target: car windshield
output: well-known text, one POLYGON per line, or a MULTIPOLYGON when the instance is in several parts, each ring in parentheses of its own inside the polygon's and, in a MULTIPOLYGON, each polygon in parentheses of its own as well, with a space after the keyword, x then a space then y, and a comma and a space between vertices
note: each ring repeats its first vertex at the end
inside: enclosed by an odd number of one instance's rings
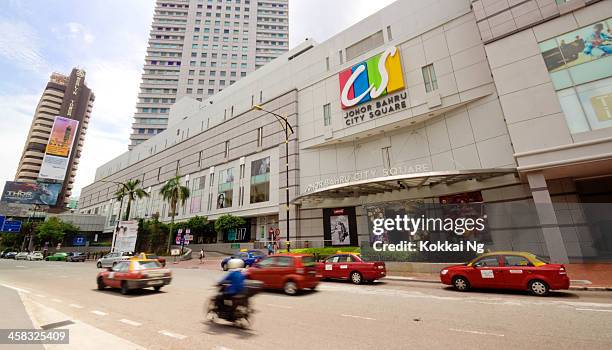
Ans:
POLYGON ((537 262, 543 263, 544 264, 548 264, 550 263, 549 260, 536 255, 532 255, 531 257, 537 262))
POLYGON ((313 256, 306 256, 302 257, 302 265, 306 267, 314 266, 315 264, 315 260, 313 256))
POLYGON ((160 268, 161 266, 158 262, 154 260, 149 260, 151 261, 136 261, 134 264, 134 270, 142 270, 147 269, 160 268))
POLYGON ((262 257, 265 255, 262 252, 258 251, 251 251, 250 254, 255 257, 262 257))
POLYGON ((153 254, 146 254, 146 257, 149 259, 157 259, 157 255, 153 254))

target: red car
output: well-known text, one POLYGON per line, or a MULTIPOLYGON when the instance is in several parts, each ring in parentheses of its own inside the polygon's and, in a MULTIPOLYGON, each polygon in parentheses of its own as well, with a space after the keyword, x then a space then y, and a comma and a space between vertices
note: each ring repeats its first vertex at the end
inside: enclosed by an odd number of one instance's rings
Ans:
POLYGON ((484 254, 463 265, 458 265, 445 268, 440 271, 440 278, 442 283, 453 286, 460 291, 465 291, 471 288, 483 288, 527 290, 535 295, 544 296, 548 294, 550 290, 558 290, 569 289, 570 281, 564 265, 547 263, 531 253, 507 251, 509 252, 495 252, 484 254))
POLYGON ((146 259, 132 258, 132 259, 117 262, 113 267, 99 273, 96 280, 99 291, 107 287, 120 288, 122 294, 127 294, 130 290, 151 287, 158 291, 165 285, 169 284, 172 278, 170 270, 163 268, 157 260, 150 260, 146 259))
POLYGON ((359 284, 380 279, 386 276, 386 267, 384 262, 367 262, 363 260, 356 254, 344 253, 340 253, 338 254, 327 257, 324 262, 318 264, 318 269, 323 278, 336 279, 350 279, 351 282, 355 284, 359 284))
POLYGON ((302 254, 278 254, 269 256, 258 262, 248 269, 245 274, 248 279, 263 281, 263 287, 267 289, 282 289, 287 295, 294 295, 304 289, 315 289, 319 282, 320 277, 317 273, 315 260, 312 255, 302 254))

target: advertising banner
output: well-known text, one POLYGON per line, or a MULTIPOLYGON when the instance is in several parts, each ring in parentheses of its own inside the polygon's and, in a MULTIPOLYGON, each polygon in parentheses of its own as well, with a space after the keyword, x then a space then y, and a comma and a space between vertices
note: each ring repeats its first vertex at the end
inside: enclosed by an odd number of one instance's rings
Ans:
POLYGON ((75 137, 79 121, 58 116, 55 119, 49 140, 46 149, 46 154, 69 158, 70 154, 75 137))
POLYGON ((126 221, 120 221, 115 233, 116 234, 115 243, 115 251, 122 252, 133 252, 135 249, 138 231, 138 222, 135 220, 130 220, 126 221))
POLYGON ((6 181, 1 201, 6 203, 25 204, 30 204, 47 205, 51 206, 55 205, 62 187, 62 184, 56 183, 48 183, 40 182, 34 183, 16 182, 6 181))
POLYGON ((39 179, 46 179, 59 181, 63 181, 65 178, 73 145, 78 127, 79 121, 57 116, 54 122, 39 174, 39 179))

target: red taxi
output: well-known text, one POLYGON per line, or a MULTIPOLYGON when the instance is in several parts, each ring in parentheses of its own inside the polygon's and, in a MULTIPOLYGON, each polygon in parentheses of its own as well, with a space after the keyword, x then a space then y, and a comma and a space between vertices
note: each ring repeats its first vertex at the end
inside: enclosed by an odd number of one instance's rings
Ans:
POLYGON ((120 261, 107 270, 99 273, 96 280, 98 289, 102 290, 107 287, 120 288, 122 294, 127 294, 130 290, 151 287, 157 292, 165 285, 169 284, 172 278, 171 271, 162 267, 159 261, 150 259, 133 258, 128 260, 120 261))
POLYGON ((449 285, 460 291, 465 291, 471 288, 484 288, 526 290, 538 296, 546 296, 550 290, 558 290, 569 289, 570 281, 564 265, 547 263, 531 253, 507 251, 509 252, 495 252, 484 254, 463 265, 450 266, 441 270, 440 277, 442 283, 449 285))
POLYGON ((369 282, 380 279, 386 276, 386 267, 384 262, 367 262, 361 259, 357 254, 349 253, 339 253, 328 257, 322 263, 318 263, 318 268, 322 278, 337 279, 348 279, 355 284, 360 284, 364 282, 369 282))
POLYGON ((277 254, 271 255, 256 263, 245 272, 246 278, 263 282, 264 288, 269 289, 280 289, 289 295, 294 295, 304 289, 315 289, 319 282, 321 276, 317 274, 315 260, 312 255, 304 254, 277 254))

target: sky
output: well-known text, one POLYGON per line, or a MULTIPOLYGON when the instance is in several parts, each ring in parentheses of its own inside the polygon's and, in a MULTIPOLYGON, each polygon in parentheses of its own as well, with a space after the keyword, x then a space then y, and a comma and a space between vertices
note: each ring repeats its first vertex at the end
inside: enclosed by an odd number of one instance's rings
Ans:
MULTIPOLYGON (((72 195, 78 196, 81 188, 93 182, 96 168, 126 151, 139 88, 150 26, 153 18, 154 0, 1 0, 0 5, 0 154, 0 185, 13 180, 37 104, 52 72, 69 73, 74 66, 86 70, 86 83, 93 91, 96 97, 72 195)), ((393 2, 393 0, 289 0, 290 49, 309 37, 321 42, 393 2)))

